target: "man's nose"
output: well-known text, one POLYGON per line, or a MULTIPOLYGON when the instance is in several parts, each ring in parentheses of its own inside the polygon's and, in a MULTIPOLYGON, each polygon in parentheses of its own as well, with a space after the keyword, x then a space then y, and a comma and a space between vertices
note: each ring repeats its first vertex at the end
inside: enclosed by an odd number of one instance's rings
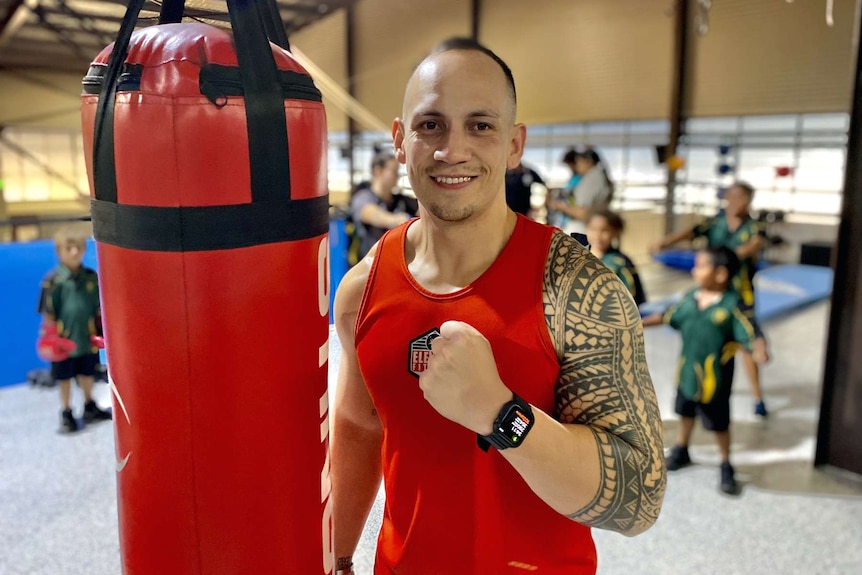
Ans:
POLYGON ((446 132, 445 137, 441 139, 440 144, 434 154, 435 160, 450 164, 455 164, 464 162, 470 159, 471 155, 469 141, 467 135, 461 130, 450 130, 446 132))

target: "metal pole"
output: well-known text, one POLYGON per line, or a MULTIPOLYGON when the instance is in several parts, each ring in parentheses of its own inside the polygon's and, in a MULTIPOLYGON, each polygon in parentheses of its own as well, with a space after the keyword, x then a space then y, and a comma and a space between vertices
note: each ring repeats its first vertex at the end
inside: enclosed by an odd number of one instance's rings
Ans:
MULTIPOLYGON (((688 0, 676 0, 675 9, 674 71, 671 99, 669 140, 665 161, 676 154, 679 140, 684 131, 683 107, 685 101, 686 83, 687 43, 688 13, 688 0)), ((674 229, 674 213, 676 178, 676 171, 668 167, 667 192, 665 200, 665 235, 672 233, 674 229)))

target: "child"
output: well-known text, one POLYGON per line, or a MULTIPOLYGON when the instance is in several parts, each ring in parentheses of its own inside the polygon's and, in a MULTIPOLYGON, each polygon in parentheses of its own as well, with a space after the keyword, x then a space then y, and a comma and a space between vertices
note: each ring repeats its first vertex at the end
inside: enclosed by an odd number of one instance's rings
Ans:
POLYGON ((70 228, 64 228, 56 234, 55 241, 59 265, 46 275, 42 283, 39 311, 43 316, 41 347, 47 338, 62 338, 71 342, 60 357, 69 353, 67 358, 52 362, 52 375, 59 383, 62 410, 61 415, 61 431, 76 432, 80 427, 71 410, 71 378, 75 378, 85 397, 83 421, 89 423, 99 420, 111 420, 111 413, 99 408, 92 398, 95 371, 99 360, 97 343, 98 327, 101 323, 97 273, 81 265, 86 247, 86 235, 70 228))
MULTIPOLYGON (((757 265, 757 260, 765 240, 765 231, 762 224, 750 216, 750 210, 755 190, 752 186, 744 182, 736 182, 725 191, 724 198, 725 208, 714 217, 692 228, 670 235, 650 249, 655 253, 682 241, 705 236, 709 247, 725 246, 733 250, 740 259, 740 270, 732 279, 731 288, 738 292, 745 314, 753 319, 755 307, 753 280, 757 265)), ((750 354, 743 350, 742 354, 745 368, 750 381, 755 402, 754 414, 766 418, 767 412, 760 383, 758 366, 750 354)))
POLYGON ((618 214, 609 210, 602 210, 592 214, 589 218, 587 224, 587 237, 591 253, 597 257, 620 278, 631 294, 635 302, 639 306, 647 300, 635 266, 629 258, 617 249, 619 238, 624 228, 624 222, 618 214))
POLYGON ((744 313, 738 293, 729 289, 731 280, 739 271, 740 263, 734 251, 726 247, 703 249, 697 253, 692 274, 698 287, 687 293, 683 299, 664 314, 654 314, 643 319, 644 327, 666 323, 681 332, 683 343, 675 410, 681 417, 677 441, 666 460, 668 471, 674 471, 691 463, 688 447, 694 424, 694 417, 698 412, 705 428, 715 432, 722 459, 720 489, 727 494, 737 494, 734 471, 729 461, 730 449, 730 395, 733 376, 735 351, 740 344, 748 348, 757 362, 762 363, 768 360, 765 339, 756 335, 755 323, 744 313))

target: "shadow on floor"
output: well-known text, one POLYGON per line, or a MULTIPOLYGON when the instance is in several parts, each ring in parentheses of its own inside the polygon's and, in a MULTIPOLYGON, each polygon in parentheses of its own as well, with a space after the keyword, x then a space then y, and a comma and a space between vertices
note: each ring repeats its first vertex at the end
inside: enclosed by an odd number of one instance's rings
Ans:
MULTIPOLYGON (((810 385, 787 385, 771 386, 766 390, 770 414, 767 419, 735 418, 731 426, 731 461, 734 465, 742 489, 755 488, 771 492, 862 498, 862 477, 813 467, 819 401, 819 390, 810 385)), ((689 450, 696 465, 718 466, 720 458, 713 434, 703 429, 698 420, 689 450)), ((665 445, 669 447, 675 443, 679 424, 678 420, 663 421, 665 445)), ((685 473, 685 469, 674 473, 685 473)))

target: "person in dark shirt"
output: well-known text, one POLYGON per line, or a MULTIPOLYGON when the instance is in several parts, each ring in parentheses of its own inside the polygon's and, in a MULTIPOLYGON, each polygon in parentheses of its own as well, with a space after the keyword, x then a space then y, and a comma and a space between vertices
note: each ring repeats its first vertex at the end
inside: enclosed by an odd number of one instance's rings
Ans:
POLYGON ((532 208, 531 204, 532 184, 537 183, 543 185, 546 184, 536 171, 526 166, 521 162, 517 167, 506 171, 505 180, 506 202, 510 209, 517 213, 529 216, 532 208))
POLYGON ((399 173, 399 164, 392 152, 380 152, 372 159, 372 180, 358 185, 351 196, 350 207, 351 215, 359 241, 357 261, 362 259, 387 230, 398 226, 417 214, 418 204, 415 199, 396 192, 399 173))

